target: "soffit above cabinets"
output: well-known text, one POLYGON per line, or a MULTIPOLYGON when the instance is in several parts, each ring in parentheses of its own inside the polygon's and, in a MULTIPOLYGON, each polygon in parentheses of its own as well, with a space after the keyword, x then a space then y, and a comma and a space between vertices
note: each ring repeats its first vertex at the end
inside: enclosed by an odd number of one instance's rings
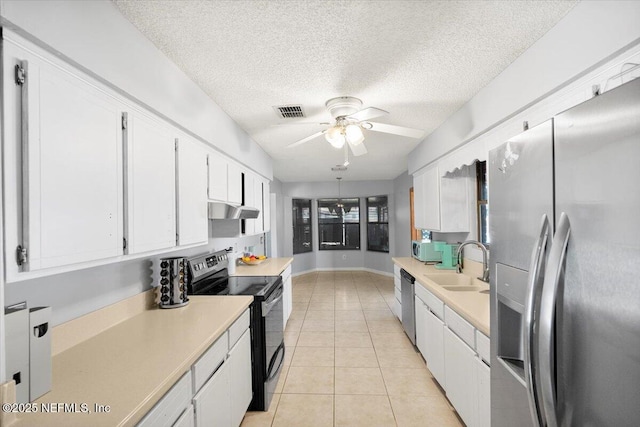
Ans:
MULTIPOLYGON (((168 1, 114 0, 115 7, 192 79, 274 159, 274 176, 284 182, 333 180, 337 174, 330 169, 344 161, 344 152, 332 148, 321 136, 296 148, 285 148, 288 144, 328 128, 324 125, 305 124, 286 126, 280 124, 295 122, 334 122, 324 104, 327 99, 347 95, 363 99, 363 107, 375 106, 391 113, 375 121, 424 130, 426 136, 434 130, 551 28, 575 5, 576 1, 374 1, 325 2, 321 1, 168 1), (294 119, 279 117, 273 107, 299 104, 307 117, 294 119)), ((367 154, 351 159, 347 172, 340 173, 347 180, 393 179, 407 169, 407 156, 420 141, 404 137, 365 131, 367 154)))

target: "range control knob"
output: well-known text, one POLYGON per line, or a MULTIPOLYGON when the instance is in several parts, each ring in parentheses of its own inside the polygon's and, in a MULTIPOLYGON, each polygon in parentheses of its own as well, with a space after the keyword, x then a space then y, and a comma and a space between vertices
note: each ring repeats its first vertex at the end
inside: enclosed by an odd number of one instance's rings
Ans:
POLYGON ((169 301, 169 297, 168 295, 164 295, 161 297, 161 301, 165 303, 169 301))
POLYGON ((160 283, 162 284, 160 285, 164 285, 163 286, 168 284, 169 282, 170 281, 166 278, 162 278, 160 283))
POLYGON ((166 286, 162 286, 161 291, 164 295, 165 294, 169 292, 169 288, 166 286))
POLYGON ((162 261, 160 265, 161 269, 162 267, 163 269, 168 267, 168 262, 166 261, 162 261))
POLYGON ((162 269, 160 273, 162 277, 167 276, 168 276, 169 272, 167 270, 163 269, 163 271, 162 269))

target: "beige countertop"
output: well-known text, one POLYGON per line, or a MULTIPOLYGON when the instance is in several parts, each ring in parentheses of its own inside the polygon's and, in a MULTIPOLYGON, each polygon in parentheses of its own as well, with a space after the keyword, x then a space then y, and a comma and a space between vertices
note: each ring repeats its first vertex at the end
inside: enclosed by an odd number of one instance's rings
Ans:
MULTIPOLYGON (((439 270, 431 265, 427 265, 413 258, 406 257, 398 258, 393 257, 393 262, 414 276, 417 282, 443 301, 447 305, 454 310, 486 336, 490 336, 490 298, 488 293, 472 292, 458 292, 446 290, 441 286, 424 276, 426 274, 456 274, 454 270, 439 270)), ((481 271, 468 271, 464 271, 473 277, 480 275, 481 271)), ((485 291, 489 289, 488 283, 486 287, 485 291)), ((467 262, 467 264, 472 264, 472 262, 467 262)))
POLYGON ((240 263, 236 268, 236 272, 232 276, 276 276, 281 274, 293 261, 293 257, 283 257, 281 258, 268 258, 261 263, 256 265, 248 265, 240 263))
POLYGON ((240 316, 253 300, 252 296, 192 296, 188 306, 174 309, 151 309, 134 316, 54 356, 52 363, 53 376, 52 390, 35 402, 76 403, 76 410, 80 411, 80 404, 87 404, 90 411, 94 411, 94 404, 110 405, 110 413, 72 413, 66 412, 52 413, 20 414, 16 426, 134 426, 191 366, 210 345, 240 316))

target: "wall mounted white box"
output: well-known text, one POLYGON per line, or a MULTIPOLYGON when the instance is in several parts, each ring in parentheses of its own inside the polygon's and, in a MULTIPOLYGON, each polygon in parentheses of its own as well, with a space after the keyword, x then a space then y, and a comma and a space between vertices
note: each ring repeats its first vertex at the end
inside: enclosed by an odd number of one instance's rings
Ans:
POLYGON ((26 307, 26 303, 21 303, 5 308, 5 326, 6 360, 7 380, 16 380, 16 401, 19 403, 25 403, 29 402, 29 386, 30 382, 29 371, 29 312, 26 307))
POLYGON ((51 346, 51 332, 49 327, 51 319, 52 311, 51 307, 38 307, 30 309, 29 315, 29 337, 30 389, 29 393, 31 402, 51 390, 52 373, 51 346))

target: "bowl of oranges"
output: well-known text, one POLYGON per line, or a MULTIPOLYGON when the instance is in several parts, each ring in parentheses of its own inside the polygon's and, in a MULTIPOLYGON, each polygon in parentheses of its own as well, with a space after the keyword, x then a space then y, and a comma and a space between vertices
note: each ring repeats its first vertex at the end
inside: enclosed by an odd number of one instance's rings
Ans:
POLYGON ((260 264, 265 261, 267 257, 263 255, 246 255, 240 258, 241 262, 247 265, 256 265, 260 264))

